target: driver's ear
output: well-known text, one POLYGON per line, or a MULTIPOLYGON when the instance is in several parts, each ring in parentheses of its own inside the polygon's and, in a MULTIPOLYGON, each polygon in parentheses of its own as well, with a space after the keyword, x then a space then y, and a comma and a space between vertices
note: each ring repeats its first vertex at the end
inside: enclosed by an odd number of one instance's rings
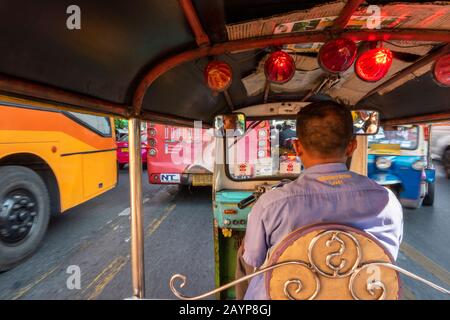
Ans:
POLYGON ((352 139, 347 147, 346 151, 346 155, 347 157, 351 157, 354 152, 357 148, 357 146, 358 146, 356 137, 352 138, 352 139))
POLYGON ((303 153, 303 148, 299 140, 297 139, 292 139, 292 142, 291 142, 294 149, 296 153, 296 155, 300 157, 303 153))

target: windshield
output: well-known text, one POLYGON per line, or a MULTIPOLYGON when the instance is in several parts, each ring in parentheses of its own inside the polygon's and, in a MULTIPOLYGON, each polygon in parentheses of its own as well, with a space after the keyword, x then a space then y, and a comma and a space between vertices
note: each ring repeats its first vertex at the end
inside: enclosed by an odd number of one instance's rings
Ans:
POLYGON ((296 121, 291 119, 281 120, 278 119, 274 120, 262 120, 246 121, 246 127, 247 129, 245 135, 240 137, 226 137, 228 173, 232 179, 244 180, 262 178, 274 179, 285 178, 295 178, 301 171, 301 163, 300 158, 296 156, 292 143, 296 136, 296 121))
POLYGON ((381 127, 377 135, 372 136, 368 136, 369 149, 373 144, 399 144, 401 149, 412 150, 416 149, 418 145, 418 139, 419 131, 417 126, 413 126, 407 127, 401 126, 394 130, 385 130, 381 127))

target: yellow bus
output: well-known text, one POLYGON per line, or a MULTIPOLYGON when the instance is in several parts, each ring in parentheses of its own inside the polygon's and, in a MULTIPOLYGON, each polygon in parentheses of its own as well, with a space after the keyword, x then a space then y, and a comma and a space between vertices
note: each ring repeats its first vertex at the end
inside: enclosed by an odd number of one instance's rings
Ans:
POLYGON ((114 134, 114 124, 111 118, 73 112, 58 111, 21 105, 10 105, 0 104, 0 271, 8 270, 26 259, 37 249, 45 234, 50 216, 60 214, 115 187, 117 180, 116 144, 114 134))

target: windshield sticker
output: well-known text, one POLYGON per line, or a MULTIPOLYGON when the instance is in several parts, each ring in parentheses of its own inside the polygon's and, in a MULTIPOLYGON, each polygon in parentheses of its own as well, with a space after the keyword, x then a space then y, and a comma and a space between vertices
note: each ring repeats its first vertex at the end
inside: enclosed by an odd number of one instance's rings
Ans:
POLYGON ((245 163, 240 163, 242 164, 239 164, 234 167, 234 176, 239 177, 247 176, 251 176, 251 167, 250 165, 245 163))
MULTIPOLYGON (((268 162, 267 161, 263 163, 256 163, 255 166, 255 176, 269 176, 273 175, 273 166, 272 161, 268 162)), ((269 160, 271 160, 270 157, 269 160)))
POLYGON ((284 162, 280 163, 280 173, 283 174, 299 174, 301 171, 301 166, 300 162, 290 161, 286 161, 288 162, 284 162))

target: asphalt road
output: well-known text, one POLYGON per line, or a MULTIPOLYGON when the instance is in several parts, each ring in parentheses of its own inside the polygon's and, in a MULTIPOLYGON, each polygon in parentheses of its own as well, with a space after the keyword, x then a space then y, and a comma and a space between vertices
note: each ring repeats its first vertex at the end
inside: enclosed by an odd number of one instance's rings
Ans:
MULTIPOLYGON (((110 192, 68 211, 64 215, 52 220, 46 237, 39 251, 26 262, 10 271, 0 274, 0 299, 123 299, 131 296, 129 206, 128 174, 126 170, 121 172, 118 187, 110 192), (80 270, 80 287, 73 280, 74 271, 80 270)), ((155 186, 148 183, 145 171, 143 177, 144 186, 145 242, 146 298, 174 298, 168 287, 169 278, 177 272, 189 277, 183 292, 193 295, 214 288, 214 265, 211 208, 211 192, 209 188, 196 189, 193 193, 179 190, 177 186, 155 186)), ((404 211, 404 240, 398 260, 399 265, 445 287, 450 288, 450 198, 450 182, 438 171, 435 206, 404 211)), ((404 299, 449 299, 443 295, 413 280, 403 277, 404 299)))

